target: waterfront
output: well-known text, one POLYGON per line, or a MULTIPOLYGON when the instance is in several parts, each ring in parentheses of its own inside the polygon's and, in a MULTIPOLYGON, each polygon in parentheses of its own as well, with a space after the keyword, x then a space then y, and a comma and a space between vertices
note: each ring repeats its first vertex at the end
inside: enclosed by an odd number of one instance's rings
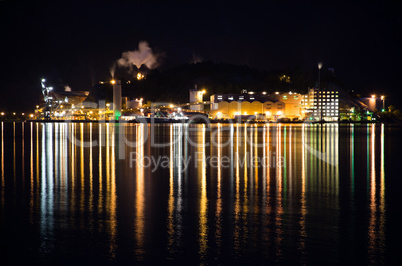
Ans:
POLYGON ((398 150, 402 128, 379 124, 349 125, 327 124, 279 124, 239 125, 217 124, 211 125, 161 124, 150 127, 146 124, 82 123, 2 123, 0 141, 1 178, 0 205, 1 260, 12 264, 28 260, 49 263, 78 263, 103 264, 131 262, 174 264, 185 261, 193 264, 266 263, 335 264, 356 262, 364 264, 382 264, 396 261, 398 233, 399 191, 400 187, 398 150))

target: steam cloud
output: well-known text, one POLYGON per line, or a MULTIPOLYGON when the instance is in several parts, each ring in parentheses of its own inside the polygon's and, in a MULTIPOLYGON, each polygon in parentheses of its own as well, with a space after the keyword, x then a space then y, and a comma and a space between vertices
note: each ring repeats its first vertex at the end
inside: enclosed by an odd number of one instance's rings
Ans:
POLYGON ((116 63, 113 63, 111 67, 109 69, 110 74, 112 78, 113 79, 114 79, 116 68, 116 63))
POLYGON ((193 53, 193 58, 191 62, 192 64, 196 64, 202 62, 203 60, 201 56, 194 54, 193 53))
POLYGON ((133 69, 133 65, 135 65, 139 70, 142 65, 145 65, 148 69, 152 69, 157 67, 158 65, 158 55, 153 53, 152 49, 151 49, 146 41, 141 41, 138 46, 138 50, 132 51, 123 52, 121 58, 117 60, 117 64, 121 67, 125 67, 130 69, 131 72, 133 69))

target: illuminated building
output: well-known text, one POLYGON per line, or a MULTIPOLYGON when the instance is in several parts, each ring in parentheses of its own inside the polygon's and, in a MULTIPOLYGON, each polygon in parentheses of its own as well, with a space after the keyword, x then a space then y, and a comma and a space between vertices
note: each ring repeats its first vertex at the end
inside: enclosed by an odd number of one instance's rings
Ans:
POLYGON ((204 105, 200 102, 203 102, 203 95, 207 92, 204 90, 198 90, 196 85, 195 88, 190 90, 189 93, 190 104, 191 103, 199 103, 201 104, 193 104, 190 106, 190 110, 204 111, 204 105))
POLYGON ((301 119, 303 118, 302 101, 303 96, 298 93, 294 93, 290 92, 286 93, 280 93, 268 94, 265 92, 259 93, 243 91, 243 94, 216 94, 211 96, 211 106, 210 117, 220 119, 232 119, 239 115, 254 115, 259 118, 262 118, 266 120, 276 120, 283 117, 301 119))
POLYGON ((322 120, 327 121, 338 121, 339 115, 339 91, 334 89, 329 90, 325 89, 320 90, 316 89, 310 88, 307 95, 304 95, 302 104, 305 109, 305 111, 310 120, 318 121, 322 120))

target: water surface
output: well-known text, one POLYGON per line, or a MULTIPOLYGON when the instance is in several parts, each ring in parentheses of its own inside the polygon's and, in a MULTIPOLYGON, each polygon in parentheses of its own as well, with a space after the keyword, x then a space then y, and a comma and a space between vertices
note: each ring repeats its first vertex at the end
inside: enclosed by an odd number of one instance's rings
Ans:
POLYGON ((106 264, 137 262, 145 264, 189 262, 193 264, 218 264, 349 263, 380 264, 396 262, 400 232, 397 216, 400 209, 400 164, 399 153, 401 128, 384 125, 290 124, 240 125, 216 124, 211 126, 202 125, 163 124, 151 126, 143 124, 71 123, 1 123, 0 136, 0 167, 1 179, 0 202, 0 234, 1 261, 12 264, 28 259, 33 262, 70 264, 75 263, 106 264))

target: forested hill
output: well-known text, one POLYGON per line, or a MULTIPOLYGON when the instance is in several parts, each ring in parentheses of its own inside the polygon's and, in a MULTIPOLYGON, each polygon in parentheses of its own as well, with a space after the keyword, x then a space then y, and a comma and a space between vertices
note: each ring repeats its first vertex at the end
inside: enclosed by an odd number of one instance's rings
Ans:
MULTIPOLYGON (((296 69, 263 71, 243 65, 235 65, 219 63, 205 62, 200 63, 181 65, 173 68, 162 70, 157 69, 149 71, 141 69, 141 73, 145 73, 145 78, 141 80, 116 77, 122 81, 123 96, 131 98, 144 98, 145 101, 182 102, 187 102, 189 99, 189 89, 197 88, 206 90, 205 101, 211 95, 217 93, 239 93, 243 90, 260 92, 265 91, 269 93, 276 91, 293 91, 302 93, 306 93, 308 87, 312 87, 316 84, 318 77, 317 69, 308 70, 296 69)), ((98 84, 92 90, 91 95, 100 95, 99 99, 105 96, 110 101, 112 96, 111 86, 107 84, 102 85, 98 84)), ((327 73, 321 71, 321 85, 325 87, 325 82, 329 81, 333 82, 333 77, 327 73)))
POLYGON ((131 80, 128 85, 126 80, 122 79, 123 89, 123 96, 136 97, 142 97, 146 100, 155 101, 164 101, 181 102, 188 101, 189 91, 197 85, 197 89, 203 89, 207 90, 206 97, 215 93, 239 93, 244 89, 251 91, 287 91, 291 90, 301 92, 306 92, 308 86, 313 86, 317 78, 317 74, 312 73, 298 69, 279 71, 281 70, 262 71, 242 65, 243 66, 208 62, 193 64, 188 64, 165 70, 153 70, 146 74, 146 78, 142 80, 131 80), (286 78, 281 79, 285 74, 286 78))

